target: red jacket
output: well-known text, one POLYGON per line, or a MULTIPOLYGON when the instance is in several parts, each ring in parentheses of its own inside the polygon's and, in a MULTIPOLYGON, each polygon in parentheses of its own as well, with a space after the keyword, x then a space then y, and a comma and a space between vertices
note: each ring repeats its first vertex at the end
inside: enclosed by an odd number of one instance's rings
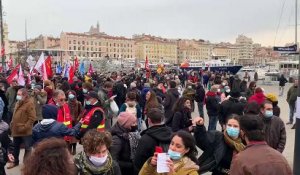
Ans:
POLYGON ((266 99, 265 95, 261 92, 262 93, 256 93, 250 97, 248 101, 249 103, 255 101, 253 102, 257 102, 259 106, 260 105, 266 100, 266 99))

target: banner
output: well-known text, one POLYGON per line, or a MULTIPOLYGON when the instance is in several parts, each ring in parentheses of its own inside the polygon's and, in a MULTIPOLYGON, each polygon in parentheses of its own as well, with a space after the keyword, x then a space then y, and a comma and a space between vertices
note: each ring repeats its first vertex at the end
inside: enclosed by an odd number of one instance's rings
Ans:
POLYGON ((274 52, 275 51, 284 52, 296 52, 297 50, 297 46, 295 43, 295 45, 284 47, 279 47, 277 46, 273 47, 274 52))

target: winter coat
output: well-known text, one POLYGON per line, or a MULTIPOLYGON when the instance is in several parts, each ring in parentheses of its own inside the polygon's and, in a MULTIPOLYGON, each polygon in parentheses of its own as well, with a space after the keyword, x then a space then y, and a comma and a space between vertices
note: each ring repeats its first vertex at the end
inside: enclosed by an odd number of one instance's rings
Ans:
MULTIPOLYGON (((0 139, 1 147, 7 152, 2 156, 5 156, 6 159, 3 160, 7 160, 7 155, 9 154, 13 154, 14 148, 13 142, 11 140, 8 134, 9 125, 5 122, 2 119, 0 122, 0 139)), ((0 164, 0 173, 1 175, 5 175, 5 167, 4 169, 5 164, 0 164)))
POLYGON ((248 103, 253 102, 253 101, 257 103, 259 105, 261 105, 266 99, 265 95, 261 92, 262 93, 256 93, 249 98, 248 103))
POLYGON ((247 88, 247 81, 245 81, 243 80, 240 84, 240 91, 238 92, 246 92, 247 88))
POLYGON ((222 125, 225 125, 226 122, 228 117, 233 114, 236 114, 242 116, 243 114, 244 109, 246 105, 246 103, 240 102, 238 99, 230 97, 229 99, 224 101, 220 104, 219 113, 219 120, 222 125))
POLYGON ((279 79, 279 86, 285 86, 285 85, 288 81, 285 77, 281 76, 279 79))
POLYGON ((160 98, 162 102, 165 98, 165 95, 163 91, 164 90, 162 90, 158 88, 153 88, 153 90, 158 98, 160 98))
POLYGON ((81 123, 79 123, 75 126, 73 128, 69 128, 62 123, 60 123, 56 121, 50 121, 49 119, 45 119, 40 122, 33 127, 33 135, 32 133, 33 142, 35 143, 39 142, 44 139, 47 138, 53 137, 62 138, 65 136, 76 136, 79 132, 81 125, 81 123))
POLYGON ((141 102, 142 100, 141 107, 144 108, 146 104, 146 96, 147 92, 151 89, 147 87, 144 87, 142 90, 141 95, 141 99, 142 97, 141 102))
POLYGON ((244 151, 241 152, 234 158, 232 162, 230 171, 230 175, 246 175, 244 174, 251 175, 292 175, 292 171, 287 161, 282 154, 268 146, 265 142, 262 142, 254 144, 249 144, 244 151))
POLYGON ((184 111, 179 111, 174 114, 172 121, 172 131, 175 132, 179 131, 180 130, 184 130, 190 132, 189 129, 190 126, 192 126, 191 113, 190 111, 182 110, 184 111))
POLYGON ((194 139, 195 137, 196 144, 203 152, 199 158, 198 157, 198 161, 200 168, 200 169, 199 173, 202 174, 207 172, 210 171, 218 174, 218 169, 224 168, 225 169, 229 169, 233 156, 233 151, 232 147, 228 146, 225 141, 224 138, 223 133, 219 131, 206 131, 206 129, 204 125, 201 126, 197 125, 194 131, 194 139))
POLYGON ((42 107, 45 103, 46 105, 47 99, 47 93, 45 92, 40 92, 40 94, 35 94, 33 91, 31 95, 34 101, 35 107, 36 112, 37 120, 39 120, 39 121, 43 119, 42 114, 42 107))
POLYGON ((13 137, 17 137, 28 136, 32 135, 32 132, 33 124, 36 120, 36 115, 35 106, 32 98, 27 98, 27 99, 20 101, 17 102, 15 108, 12 119, 11 126, 11 132, 13 137))
POLYGON ((117 123, 111 128, 112 139, 112 143, 110 147, 110 152, 113 159, 118 163, 121 170, 122 174, 134 174, 134 168, 133 161, 131 158, 131 151, 130 142, 128 137, 128 133, 129 131, 122 127, 117 123))
POLYGON ((12 113, 13 113, 15 107, 16 101, 17 90, 16 88, 18 87, 9 87, 6 92, 6 94, 5 94, 8 101, 8 111, 12 113))
POLYGON ((165 125, 154 125, 156 126, 152 126, 145 130, 141 133, 141 138, 139 141, 135 156, 134 161, 135 168, 139 171, 142 167, 145 162, 151 157, 152 157, 155 151, 155 146, 159 146, 160 143, 167 144, 169 144, 171 141, 172 132, 170 128, 165 125))
POLYGON ((264 127, 265 139, 269 146, 273 148, 282 153, 284 150, 286 142, 286 131, 284 122, 278 117, 274 116, 271 118, 265 118, 264 116, 264 127))
POLYGON ((203 103, 205 98, 205 91, 203 87, 198 87, 196 90, 195 101, 198 102, 203 103))
POLYGON ((174 103, 178 100, 180 95, 177 88, 173 88, 168 90, 165 96, 165 99, 163 103, 165 114, 165 116, 166 120, 173 116, 174 112, 173 111, 173 107, 174 103))
MULTIPOLYGON (((184 157, 177 162, 175 163, 174 161, 175 172, 171 175, 198 175, 199 166, 189 158, 188 157, 184 157)), ((157 173, 156 168, 156 167, 151 165, 150 162, 151 162, 151 158, 147 161, 146 161, 141 170, 139 174, 142 175, 160 175, 160 173, 157 173)))
POLYGON ((240 87, 241 81, 240 79, 234 79, 232 84, 231 91, 236 91, 234 92, 238 91, 236 92, 241 92, 240 89, 241 91, 240 87))
POLYGON ((117 95, 114 100, 115 100, 115 101, 119 108, 120 108, 123 103, 124 103, 126 99, 126 95, 127 91, 125 87, 124 88, 124 83, 121 81, 118 82, 117 81, 113 88, 113 94, 116 95, 117 95))
POLYGON ((289 104, 290 105, 296 106, 295 105, 297 98, 297 87, 293 86, 291 87, 290 88, 287 93, 287 101, 289 104))
POLYGON ((185 89, 182 95, 184 97, 189 98, 192 102, 192 104, 195 99, 195 97, 196 91, 193 89, 188 88, 186 89, 185 89))
POLYGON ((209 91, 208 93, 207 91, 206 98, 206 107, 208 116, 218 116, 219 106, 220 99, 217 95, 216 93, 209 91))
POLYGON ((246 92, 246 98, 248 99, 254 94, 254 90, 253 90, 249 88, 248 88, 246 92))
POLYGON ((6 122, 8 122, 6 123, 10 122, 8 118, 8 101, 5 95, 5 92, 1 90, 0 91, 0 97, 4 103, 3 111, 2 115, 2 119, 6 122))

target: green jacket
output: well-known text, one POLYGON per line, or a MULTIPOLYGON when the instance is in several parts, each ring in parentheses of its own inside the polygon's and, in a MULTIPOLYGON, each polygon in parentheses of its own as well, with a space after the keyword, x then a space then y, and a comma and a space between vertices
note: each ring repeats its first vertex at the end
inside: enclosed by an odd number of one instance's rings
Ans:
POLYGON ((297 98, 297 87, 292 86, 288 91, 287 95, 287 99, 286 99, 290 106, 291 105, 295 105, 297 98))

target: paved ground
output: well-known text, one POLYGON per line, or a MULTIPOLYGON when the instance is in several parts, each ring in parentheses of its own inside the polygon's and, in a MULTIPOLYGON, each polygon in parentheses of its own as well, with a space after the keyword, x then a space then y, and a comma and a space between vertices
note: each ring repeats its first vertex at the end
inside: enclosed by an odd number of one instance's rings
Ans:
MULTIPOLYGON (((295 134, 295 130, 290 129, 291 127, 289 124, 287 127, 286 125, 287 137, 287 141, 285 150, 283 153, 283 154, 286 158, 291 166, 292 168, 293 166, 293 161, 295 134)), ((281 109, 281 117, 285 124, 288 120, 289 108, 287 103, 286 102, 286 93, 291 84, 287 84, 287 87, 286 87, 284 96, 280 97, 279 98, 279 106, 281 109)), ((272 85, 263 85, 262 83, 258 83, 258 87, 259 86, 263 87, 266 93, 273 93, 278 94, 278 84, 276 83, 272 85)), ((21 164, 20 166, 13 168, 15 169, 7 170, 7 174, 10 175, 20 175, 20 169, 22 166, 21 164)), ((193 117, 198 116, 198 111, 196 111, 193 113, 193 117)), ((22 157, 24 153, 22 149, 20 156, 20 158, 22 157)), ((78 151, 82 150, 82 147, 80 147, 79 146, 78 151)), ((206 121, 206 127, 207 125, 207 119, 206 121)), ((201 150, 199 153, 201 154, 201 150)), ((204 116, 207 117, 207 116, 208 115, 204 116)))

